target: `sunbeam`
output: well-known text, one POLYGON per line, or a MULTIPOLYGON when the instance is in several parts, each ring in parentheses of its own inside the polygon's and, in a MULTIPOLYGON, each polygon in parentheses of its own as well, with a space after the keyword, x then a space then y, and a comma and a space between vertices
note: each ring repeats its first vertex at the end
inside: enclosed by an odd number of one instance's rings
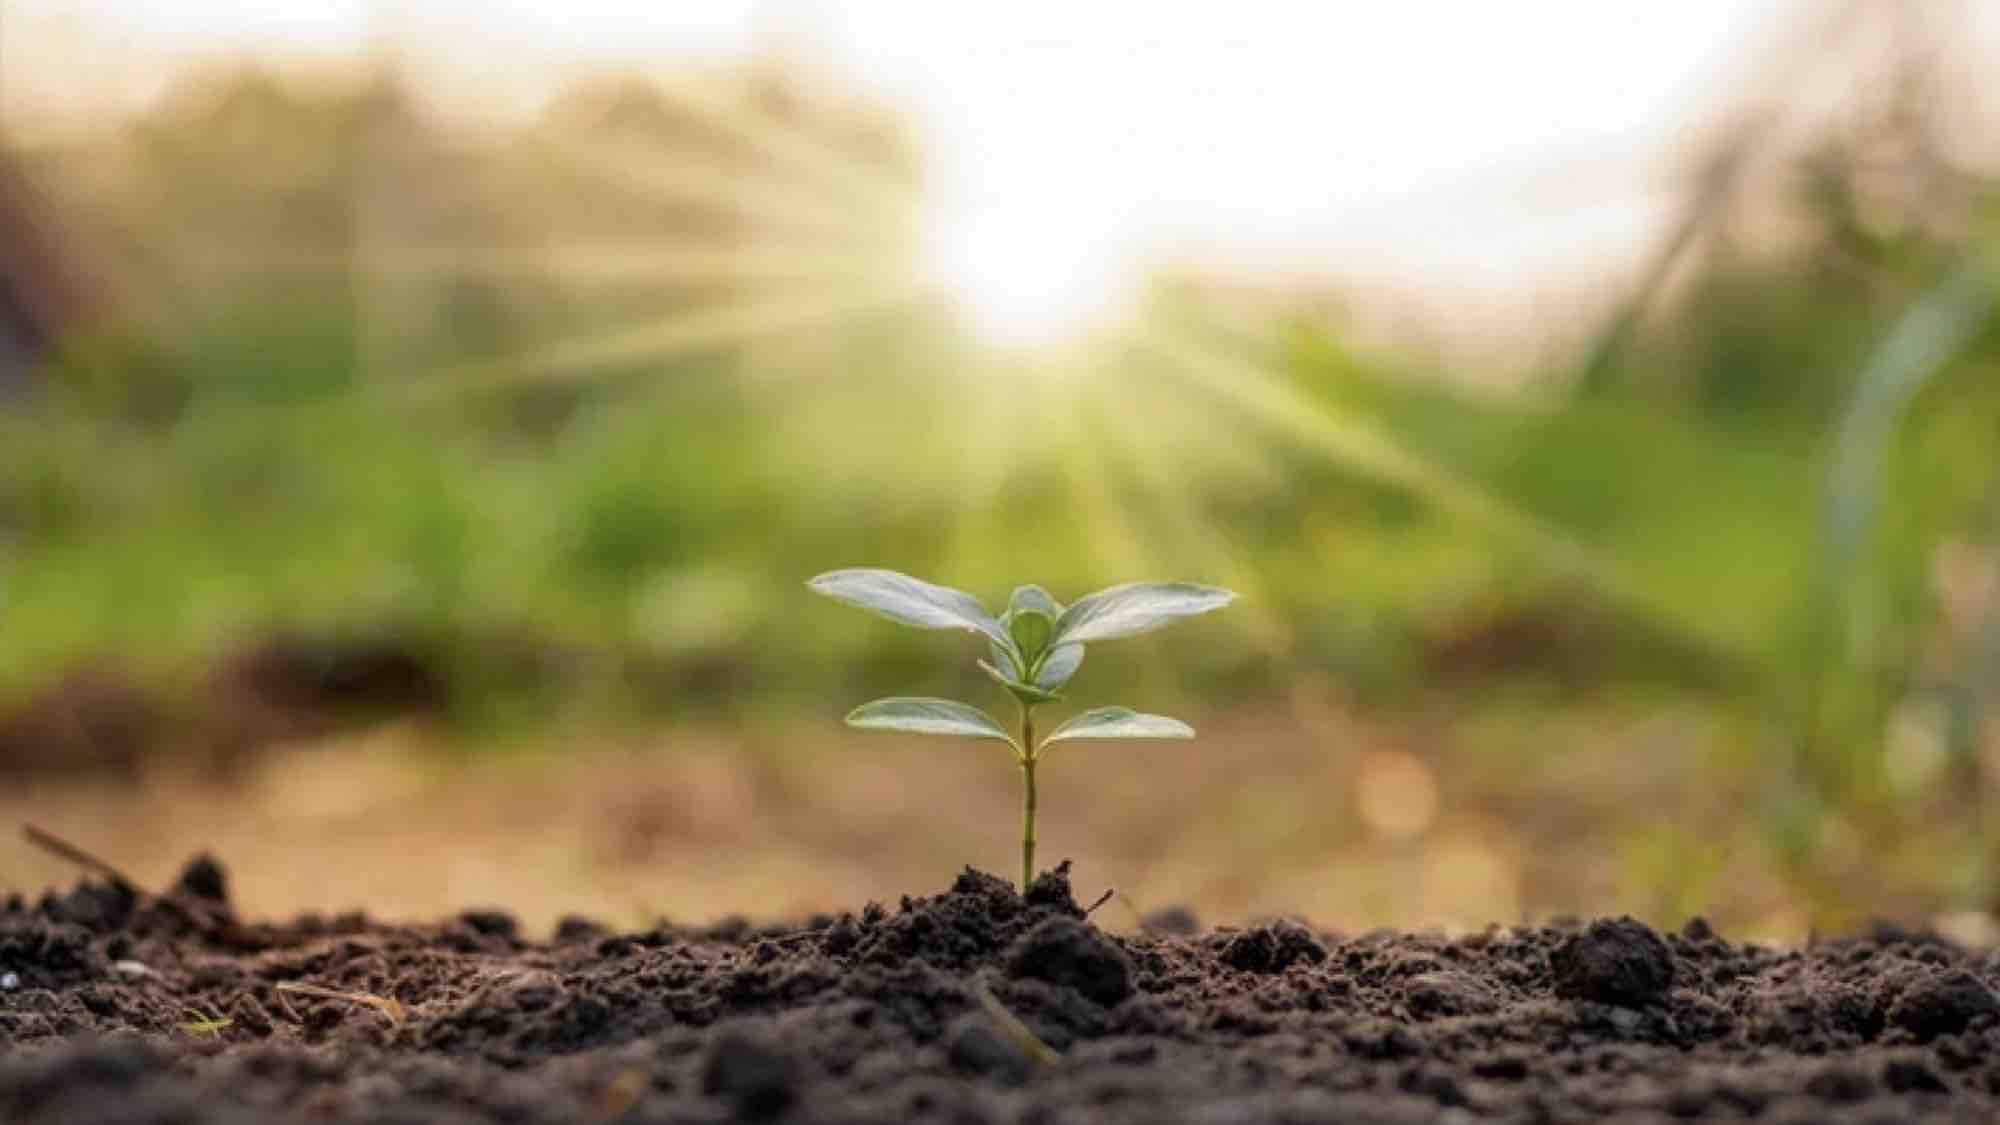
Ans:
MULTIPOLYGON (((1175 562, 1138 524, 1113 490, 1112 462, 1093 428, 1089 410, 1073 407, 1063 413, 1066 420, 1063 435, 1074 469, 1069 476, 1081 526, 1087 529, 1086 548, 1101 574, 1139 579, 1176 572, 1175 562)), ((1150 661, 1139 672, 1144 692, 1186 696, 1189 685, 1185 668, 1168 669, 1165 664, 1150 661)), ((1086 373, 1076 372, 1063 381, 1069 385, 1081 384, 1086 373)))
MULTIPOLYGON (((1193 475, 1181 450, 1170 450, 1167 444, 1138 432, 1123 401, 1107 402, 1103 391, 1093 396, 1095 430, 1104 436, 1119 461, 1131 468, 1136 483, 1164 520, 1167 533, 1184 549, 1205 579, 1238 591, 1243 597, 1239 610, 1242 629, 1266 655, 1282 658, 1289 652, 1293 638, 1291 630, 1279 620, 1261 575, 1198 510, 1188 486, 1193 475)), ((1115 387, 1110 393, 1123 393, 1115 387)))
MULTIPOLYGON (((1076 470, 1068 474, 1082 526, 1090 530, 1088 546, 1100 570, 1106 575, 1143 575, 1161 573, 1169 561, 1139 530, 1126 507, 1119 503, 1111 488, 1110 465, 1099 442, 1089 428, 1089 419, 1073 405, 1059 414, 1063 420, 1060 436, 1064 448, 1074 455, 1076 470)), ((1081 373, 1070 373, 1063 382, 1072 383, 1081 378, 1081 373)), ((1064 362, 1079 362, 1074 357, 1064 362)))
POLYGON ((595 369, 638 360, 659 361, 704 350, 748 342, 757 338, 827 325, 921 299, 931 287, 915 279, 886 282, 860 290, 828 295, 779 297, 690 312, 638 326, 566 342, 526 355, 452 366, 412 385, 412 395, 427 397, 499 385, 576 380, 595 369))
POLYGON ((711 125, 727 130, 764 156, 804 175, 817 186, 830 186, 844 193, 853 204, 880 217, 895 219, 913 214, 922 202, 913 187, 900 184, 847 155, 834 151, 815 139, 766 115, 757 106, 710 83, 661 83, 660 92, 677 106, 711 125))
POLYGON ((992 551, 992 513, 997 509, 1010 474, 1021 471, 1025 463, 1026 435, 1033 431, 1024 422, 1033 400, 1017 393, 1003 393, 996 384, 1003 375, 986 356, 981 361, 968 358, 967 363, 981 362, 975 376, 958 384, 984 423, 970 428, 953 446, 959 465, 959 485, 945 558, 952 573, 964 573, 982 556, 992 551))
POLYGON ((1406 489, 1458 517, 1490 529, 1536 553, 1560 572, 1577 578, 1608 598, 1733 662, 1748 660, 1739 642, 1662 607, 1609 560, 1559 528, 1527 514, 1402 447, 1382 429, 1362 419, 1332 414, 1306 400, 1293 388, 1255 364, 1225 354, 1180 332, 1155 325, 1132 334, 1133 343, 1158 356, 1203 389, 1338 463, 1406 489))
POLYGON ((677 154, 670 159, 664 153, 632 146, 543 139, 539 147, 567 164, 633 191, 671 200, 718 207, 775 229, 812 234, 850 244, 877 242, 886 247, 896 245, 891 235, 899 221, 908 222, 911 211, 899 219, 890 213, 866 211, 838 198, 802 190, 799 185, 762 176, 733 172, 677 154))
POLYGON ((424 280, 476 275, 484 277, 590 283, 650 282, 689 284, 752 282, 864 281, 879 276, 897 264, 889 255, 780 248, 692 248, 569 244, 539 248, 449 247, 391 248, 343 253, 191 253, 190 258, 200 270, 315 275, 357 275, 368 279, 424 280))

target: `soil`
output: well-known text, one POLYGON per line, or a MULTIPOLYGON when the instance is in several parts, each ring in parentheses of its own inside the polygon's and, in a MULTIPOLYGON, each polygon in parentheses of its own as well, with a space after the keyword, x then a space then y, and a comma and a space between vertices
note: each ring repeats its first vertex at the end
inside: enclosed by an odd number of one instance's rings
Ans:
POLYGON ((1072 897, 1065 864, 1020 895, 1005 881, 969 869, 942 893, 787 927, 727 924, 620 934, 583 919, 567 919, 548 942, 528 940, 504 911, 475 911, 432 925, 389 925, 355 914, 262 925, 232 915, 223 868, 204 857, 161 897, 101 879, 0 909, 0 1120, 19 1124, 260 1122, 485 1123, 590 1122, 1364 1122, 1988 1122, 2000 1117, 2000 958, 1888 926, 1795 950, 1730 943, 1698 919, 1669 934, 1625 918, 1500 929, 1455 938, 1382 932, 1343 937, 1286 921, 1202 932, 1184 911, 1161 912, 1143 932, 1118 936, 1098 927, 1072 897), (287 984, 343 992, 376 1002, 301 994, 287 984))

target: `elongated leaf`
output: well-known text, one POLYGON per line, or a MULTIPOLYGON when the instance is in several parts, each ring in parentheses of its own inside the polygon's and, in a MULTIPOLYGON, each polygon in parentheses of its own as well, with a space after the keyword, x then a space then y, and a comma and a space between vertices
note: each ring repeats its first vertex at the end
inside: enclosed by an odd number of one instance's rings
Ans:
POLYGON ((828 572, 811 579, 807 585, 815 592, 904 624, 933 629, 956 628, 980 632, 1011 651, 1013 643, 1006 631, 972 595, 889 570, 859 568, 828 572))
POLYGON ((951 700, 916 697, 891 697, 870 702, 854 709, 845 719, 847 724, 858 728, 993 739, 1014 745, 1014 740, 994 719, 978 708, 951 700))
POLYGON ((1044 658, 1035 676, 1035 685, 1046 691, 1058 690, 1071 679, 1082 663, 1085 655, 1085 645, 1075 642, 1070 642, 1054 646, 1044 658))
POLYGON ((1181 721, 1163 716, 1141 713, 1122 707, 1103 707, 1089 710, 1070 719, 1048 735, 1042 745, 1073 740, 1143 739, 1186 739, 1194 737, 1194 729, 1181 721))
POLYGON ((1228 605, 1236 595, 1222 588, 1183 583, 1133 583, 1110 588, 1084 597, 1066 609, 1058 620, 1054 643, 1095 641, 1131 636, 1158 628, 1179 619, 1208 612, 1228 605))

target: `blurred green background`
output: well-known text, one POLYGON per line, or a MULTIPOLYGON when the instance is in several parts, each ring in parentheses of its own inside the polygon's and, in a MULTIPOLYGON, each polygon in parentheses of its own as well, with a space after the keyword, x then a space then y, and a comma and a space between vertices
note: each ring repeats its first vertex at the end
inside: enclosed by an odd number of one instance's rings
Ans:
MULTIPOLYGON (((1887 83, 1801 124, 1779 103, 1703 139, 1668 236, 1600 316, 1502 382, 1419 346, 1388 347, 1347 329, 1336 284, 1246 285, 1187 262, 1151 271, 1130 314, 1045 345, 996 344, 923 266, 924 143, 894 102, 810 82, 775 57, 690 72, 579 78, 528 124, 478 131, 440 122, 393 62, 365 61, 329 80, 259 63, 197 69, 128 119, 14 144, 0 166, 1 272, 19 346, 0 380, 0 767, 19 780, 11 811, 68 810, 74 834, 102 837, 120 809, 188 798, 161 771, 237 794, 265 757, 396 725, 396 755, 429 770, 568 769, 592 747, 650 747, 629 769, 670 779, 683 730, 742 743, 787 796, 756 816, 867 819, 814 806, 813 786, 849 768, 838 715, 877 693, 941 694, 992 702, 967 644, 889 627, 811 598, 803 579, 835 566, 890 566, 1000 601, 1020 581, 1065 597, 1135 578, 1213 581, 1244 595, 1229 613, 1091 658, 1076 697, 1192 715, 1227 732, 1228 767, 1154 810, 1132 755, 1058 794, 1044 838, 1173 832, 1165 817, 1207 816, 1201 862, 1233 878, 1145 876, 1154 893, 1227 911, 1288 908, 1404 923, 1624 906, 1668 921, 1697 910, 1781 931, 1882 913, 1975 924, 2000 895, 2000 828, 1990 815, 2000 740, 2000 179, 1937 142, 1960 109, 1932 52, 1911 50, 1887 83), (1470 850, 1473 884, 1498 869, 1508 896, 1406 899, 1362 873, 1470 850)), ((981 853, 927 858, 1005 868, 1008 778, 989 773, 981 853)), ((921 820, 851 846, 856 859, 936 848, 921 820)), ((747 881, 679 909, 763 911, 777 897, 747 881)), ((794 848, 759 828, 685 846, 794 848)), ((664 781, 658 818, 688 820, 688 789, 664 781)), ((890 751, 963 760, 959 747, 890 751)))

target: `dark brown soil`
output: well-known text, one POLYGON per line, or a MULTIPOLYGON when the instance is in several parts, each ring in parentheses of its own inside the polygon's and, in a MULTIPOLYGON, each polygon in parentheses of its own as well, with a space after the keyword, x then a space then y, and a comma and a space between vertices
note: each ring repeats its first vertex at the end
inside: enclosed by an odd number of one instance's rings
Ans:
POLYGON ((1043 876, 1024 899, 1002 880, 969 870, 942 894, 779 929, 740 924, 622 934, 572 919, 548 943, 525 940, 504 912, 473 912, 439 924, 397 927, 350 915, 266 926, 233 919, 221 867, 201 859, 159 900, 93 880, 68 893, 0 903, 0 1120, 13 1123, 397 1122, 1199 1122, 1986 1122, 2000 1119, 2000 959, 1890 928, 1797 951, 1728 943, 1698 920, 1669 935, 1624 918, 1448 938, 1383 932, 1343 938, 1287 922, 1188 935, 1186 917, 1136 938, 1100 931, 1073 901, 1064 869, 1043 876), (403 1013, 280 990, 285 981, 397 1001, 403 1013), (982 991, 1057 1054, 1051 1062, 1010 1030, 982 991))

